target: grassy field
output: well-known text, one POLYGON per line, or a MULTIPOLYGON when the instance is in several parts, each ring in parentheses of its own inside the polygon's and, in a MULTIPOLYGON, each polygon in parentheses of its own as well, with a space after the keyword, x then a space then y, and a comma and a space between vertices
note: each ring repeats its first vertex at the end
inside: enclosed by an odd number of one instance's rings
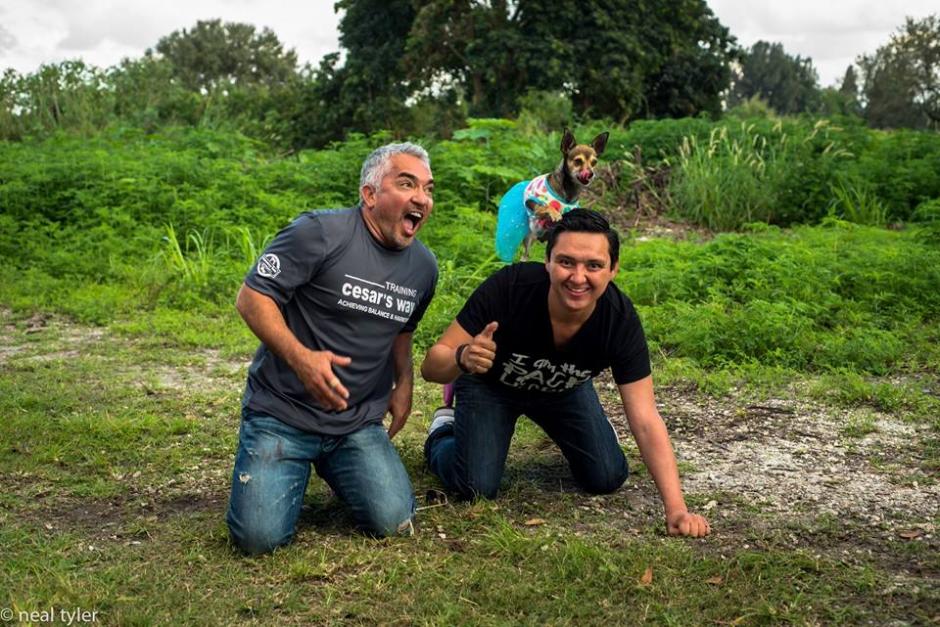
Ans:
MULTIPOLYGON (((176 129, 153 135, 118 129, 88 139, 59 135, 44 141, 0 144, 0 398, 0 623, 40 625, 51 608, 62 623, 79 607, 108 625, 161 624, 937 624, 940 620, 940 170, 936 134, 887 134, 825 121, 640 121, 613 133, 607 162, 588 200, 611 217, 624 235, 618 283, 637 303, 650 344, 660 408, 674 441, 689 505, 710 518, 714 534, 701 541, 666 537, 657 493, 636 452, 611 382, 601 377, 597 388, 631 460, 631 478, 616 494, 594 497, 578 492, 557 449, 530 422, 520 421, 500 498, 493 502, 450 503, 424 465, 421 446, 441 389, 418 381, 413 416, 395 442, 415 484, 419 507, 416 537, 375 541, 353 533, 350 518, 319 478, 311 481, 295 543, 272 555, 245 559, 230 548, 224 521, 247 364, 257 343, 230 304, 242 276, 272 233, 303 209, 351 204, 360 159, 385 137, 362 138, 284 159, 237 135, 176 129)), ((435 213, 422 235, 441 262, 439 291, 416 336, 416 359, 444 328, 472 289, 497 266, 492 253, 493 205, 508 183, 551 167, 557 137, 526 136, 508 120, 483 120, 430 148, 439 191, 435 213)))
MULTIPOLYGON (((617 623, 714 624, 903 622, 927 624, 939 618, 936 464, 922 452, 936 443, 936 428, 872 406, 807 400, 804 391, 819 380, 795 381, 788 395, 735 392, 710 398, 677 383, 663 388, 659 399, 676 443, 690 503, 712 519, 714 534, 703 541, 665 537, 656 491, 629 443, 632 477, 617 494, 595 498, 576 491, 560 453, 530 423, 520 423, 500 500, 472 504, 428 501, 426 495, 440 486, 424 467, 421 453, 424 431, 439 394, 437 387, 419 383, 415 413, 396 442, 420 497, 416 538, 373 541, 353 533, 348 516, 319 479, 312 480, 295 544, 270 556, 246 559, 230 549, 223 520, 238 425, 238 400, 253 342, 244 333, 234 350, 194 349, 169 337, 148 336, 120 327, 80 326, 56 316, 21 316, 4 309, 0 323, 0 410, 4 416, 0 457, 6 481, 0 516, 2 606, 21 612, 77 607, 97 611, 102 624, 343 623, 617 623)), ((604 402, 626 436, 610 385, 599 384, 604 402)))

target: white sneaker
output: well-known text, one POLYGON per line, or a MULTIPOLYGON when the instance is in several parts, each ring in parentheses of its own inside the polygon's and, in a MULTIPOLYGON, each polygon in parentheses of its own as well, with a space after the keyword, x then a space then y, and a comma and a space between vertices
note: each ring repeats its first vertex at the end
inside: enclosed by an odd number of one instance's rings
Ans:
POLYGON ((432 422, 429 427, 428 432, 429 435, 445 425, 452 425, 454 422, 454 410, 450 407, 441 407, 434 411, 432 422))

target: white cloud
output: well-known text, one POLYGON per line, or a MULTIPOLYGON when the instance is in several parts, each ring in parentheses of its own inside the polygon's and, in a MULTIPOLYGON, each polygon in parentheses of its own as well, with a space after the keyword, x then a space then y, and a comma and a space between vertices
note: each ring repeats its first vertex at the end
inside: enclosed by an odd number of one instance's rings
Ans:
POLYGON ((935 0, 903 0, 899 1, 845 0, 830 2, 823 0, 787 0, 783 2, 761 2, 753 0, 708 0, 708 5, 723 24, 727 26, 743 47, 749 47, 759 40, 781 43, 789 54, 812 58, 822 86, 829 86, 840 81, 848 65, 853 64, 858 56, 872 53, 887 42, 892 34, 904 23, 906 17, 922 18, 940 10, 935 0))
POLYGON ((0 23, 0 53, 10 50, 16 47, 18 43, 15 37, 0 23))
POLYGON ((160 38, 174 31, 194 26, 198 20, 221 19, 226 22, 247 22, 259 29, 267 27, 274 31, 286 48, 295 50, 300 61, 316 64, 324 54, 338 49, 338 19, 330 2, 298 2, 290 0, 202 0, 198 2, 177 0, 154 1, 130 0, 0 0, 0 22, 13 39, 6 47, 0 32, 0 67, 13 67, 22 72, 32 72, 42 63, 53 63, 79 57, 90 63, 104 67, 117 64, 122 57, 137 57, 156 44, 160 38))

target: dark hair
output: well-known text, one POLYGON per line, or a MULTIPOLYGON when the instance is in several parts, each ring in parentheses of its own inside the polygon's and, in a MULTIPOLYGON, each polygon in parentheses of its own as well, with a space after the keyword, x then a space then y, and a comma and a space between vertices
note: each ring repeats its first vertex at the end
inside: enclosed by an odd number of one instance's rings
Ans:
POLYGON ((561 220, 555 223, 548 233, 546 248, 546 259, 550 259, 552 250, 559 235, 564 232, 603 233, 608 239, 611 269, 616 265, 619 259, 620 242, 618 233, 600 213, 592 210, 581 208, 575 208, 564 214, 561 220))

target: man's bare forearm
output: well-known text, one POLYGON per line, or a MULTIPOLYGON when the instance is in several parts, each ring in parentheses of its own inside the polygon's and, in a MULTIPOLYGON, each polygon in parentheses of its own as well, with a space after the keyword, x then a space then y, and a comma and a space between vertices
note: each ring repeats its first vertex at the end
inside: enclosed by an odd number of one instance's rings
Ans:
POLYGON ((402 333, 395 337, 392 347, 392 357, 395 380, 396 387, 403 385, 413 385, 414 376, 413 367, 412 342, 413 333, 402 333))
POLYGON ((336 355, 330 351, 314 351, 304 346, 288 327, 282 313, 273 299, 243 284, 236 300, 236 308, 249 327, 268 349, 285 361, 315 400, 324 407, 336 410, 346 410, 349 392, 333 370, 333 366, 349 366, 350 357, 336 355))
POLYGON ((667 516, 671 513, 685 511, 686 507, 681 488, 676 460, 666 427, 656 407, 651 376, 632 383, 620 385, 619 389, 630 428, 644 462, 660 493, 667 516))
POLYGON ((668 434, 662 419, 657 417, 644 422, 635 429, 634 436, 639 450, 644 462, 660 493, 663 503, 664 511, 667 516, 675 512, 686 511, 687 509, 682 493, 676 460, 668 434))
POLYGON ((236 308, 243 319, 254 334, 275 354, 286 362, 294 370, 302 354, 307 350, 289 328, 279 307, 273 299, 243 284, 237 296, 236 303, 236 308))
POLYGON ((421 367, 421 372, 424 379, 430 382, 444 384, 453 382, 461 373, 455 361, 455 348, 449 346, 445 344, 437 343, 429 350, 421 367))

